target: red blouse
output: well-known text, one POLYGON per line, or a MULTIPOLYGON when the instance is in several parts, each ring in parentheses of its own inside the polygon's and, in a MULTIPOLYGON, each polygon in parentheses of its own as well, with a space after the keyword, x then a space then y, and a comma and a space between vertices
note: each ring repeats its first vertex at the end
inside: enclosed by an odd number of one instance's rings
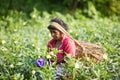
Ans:
MULTIPOLYGON (((74 41, 69 38, 70 37, 64 36, 62 39, 62 43, 58 49, 59 50, 63 52, 61 52, 56 54, 57 60, 57 64, 62 63, 64 62, 64 58, 66 54, 69 54, 73 57, 75 57, 75 53, 76 49, 74 41)), ((55 48, 55 43, 57 42, 53 39, 49 41, 48 46, 48 50, 50 53, 51 49, 51 48, 55 48)))

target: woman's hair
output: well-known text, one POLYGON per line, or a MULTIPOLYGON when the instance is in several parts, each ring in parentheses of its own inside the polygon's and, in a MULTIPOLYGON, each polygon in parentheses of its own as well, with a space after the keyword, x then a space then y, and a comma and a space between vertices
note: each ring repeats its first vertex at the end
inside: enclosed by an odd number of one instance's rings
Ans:
MULTIPOLYGON (((63 20, 62 20, 58 18, 54 18, 53 20, 52 18, 50 22, 55 22, 59 24, 59 26, 60 24, 62 28, 63 27, 67 32, 68 29, 67 24, 64 23, 63 20)), ((57 29, 53 26, 53 25, 49 25, 48 28, 50 30, 59 30, 57 29)))

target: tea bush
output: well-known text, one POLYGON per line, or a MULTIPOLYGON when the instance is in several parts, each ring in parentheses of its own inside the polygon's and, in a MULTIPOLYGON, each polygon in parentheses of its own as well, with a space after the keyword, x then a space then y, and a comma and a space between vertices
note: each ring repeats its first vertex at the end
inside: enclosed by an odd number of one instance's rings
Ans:
MULTIPOLYGON (((84 16, 79 12, 81 11, 76 11, 73 15, 69 14, 63 14, 56 11, 49 13, 45 11, 41 12, 35 9, 30 13, 30 17, 29 17, 24 13, 22 12, 12 11, 5 17, 3 16, 0 20, 0 80, 53 80, 54 78, 54 72, 56 68, 55 64, 50 65, 46 65, 42 68, 37 67, 36 62, 37 59, 42 58, 47 58, 48 54, 47 49, 47 43, 51 38, 49 31, 48 32, 47 27, 49 24, 50 19, 55 18, 53 17, 58 17, 62 19, 68 24, 69 28, 69 33, 76 39, 80 41, 84 41, 89 42, 100 45, 106 49, 106 60, 100 63, 101 64, 96 64, 92 62, 86 62, 81 60, 81 59, 77 60, 68 56, 68 60, 64 66, 68 75, 72 76, 72 80, 119 80, 120 78, 120 67, 119 69, 120 63, 120 25, 118 17, 115 16, 107 18, 96 17, 95 19, 91 19, 84 16)), ((56 52, 55 50, 54 53, 56 52)))

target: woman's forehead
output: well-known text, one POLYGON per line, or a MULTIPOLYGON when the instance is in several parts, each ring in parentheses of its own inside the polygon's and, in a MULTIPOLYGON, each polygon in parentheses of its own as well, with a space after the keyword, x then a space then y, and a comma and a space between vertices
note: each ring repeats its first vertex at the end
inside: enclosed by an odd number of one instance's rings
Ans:
POLYGON ((60 32, 60 31, 56 29, 54 30, 50 30, 50 32, 60 32))

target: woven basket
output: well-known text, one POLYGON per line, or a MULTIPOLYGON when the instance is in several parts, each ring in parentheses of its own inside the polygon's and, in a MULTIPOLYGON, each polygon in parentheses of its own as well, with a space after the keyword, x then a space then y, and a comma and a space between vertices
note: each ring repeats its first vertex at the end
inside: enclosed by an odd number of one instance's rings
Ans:
POLYGON ((79 58, 84 58, 91 59, 88 61, 94 61, 92 62, 98 63, 104 60, 103 56, 104 50, 103 48, 97 45, 86 42, 78 42, 77 39, 75 42, 76 46, 76 56, 77 60, 79 58))

